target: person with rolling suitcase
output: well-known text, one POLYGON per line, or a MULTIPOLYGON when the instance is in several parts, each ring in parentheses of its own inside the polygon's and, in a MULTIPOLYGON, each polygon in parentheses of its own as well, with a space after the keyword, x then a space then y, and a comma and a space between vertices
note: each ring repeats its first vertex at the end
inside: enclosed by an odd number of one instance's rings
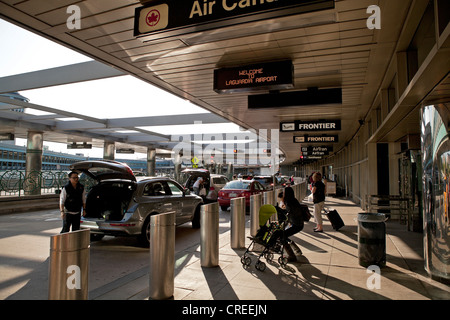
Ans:
POLYGON ((320 172, 317 172, 313 174, 312 192, 313 196, 314 210, 314 216, 317 225, 313 232, 323 232, 323 222, 322 218, 321 213, 324 208, 325 201, 326 187, 322 180, 322 176, 320 172))

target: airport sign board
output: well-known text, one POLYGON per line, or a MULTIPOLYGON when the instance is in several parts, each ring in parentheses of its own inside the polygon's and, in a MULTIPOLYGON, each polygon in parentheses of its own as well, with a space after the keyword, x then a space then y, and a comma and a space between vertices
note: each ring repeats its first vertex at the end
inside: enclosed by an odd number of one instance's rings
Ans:
POLYGON ((294 87, 293 82, 293 70, 294 72, 292 61, 288 60, 289 61, 280 61, 255 64, 244 66, 229 68, 214 69, 214 90, 219 93, 224 93, 243 92, 257 90, 274 90, 289 89, 294 87))
POLYGON ((309 146, 305 147, 301 147, 301 151, 305 156, 305 153, 311 155, 315 153, 324 153, 321 155, 328 155, 330 151, 331 152, 333 151, 333 147, 331 146, 309 146))
POLYGON ((147 5, 135 9, 134 36, 145 36, 155 34, 159 34, 158 38, 204 31, 227 26, 256 21, 262 21, 273 18, 299 14, 321 10, 334 9, 335 5, 333 0, 181 0, 158 0, 152 1, 147 5))
POLYGON ((280 132, 288 132, 309 131, 336 131, 341 130, 341 120, 330 120, 308 121, 302 121, 297 120, 289 122, 280 122, 280 132))
POLYGON ((305 143, 309 144, 314 143, 334 143, 338 142, 338 135, 305 135, 303 136, 294 136, 293 138, 293 142, 296 143, 305 143))
POLYGON ((14 133, 0 133, 0 141, 9 140, 14 140, 15 136, 14 133))

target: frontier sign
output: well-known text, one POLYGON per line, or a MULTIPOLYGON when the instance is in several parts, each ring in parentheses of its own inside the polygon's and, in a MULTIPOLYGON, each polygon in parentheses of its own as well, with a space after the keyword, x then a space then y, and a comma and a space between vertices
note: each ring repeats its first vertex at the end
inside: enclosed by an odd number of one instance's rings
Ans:
POLYGON ((153 1, 148 5, 136 8, 135 15, 134 36, 138 36, 164 33, 164 37, 208 30, 232 25, 309 12, 330 9, 334 9, 334 0, 184 0, 180 1, 174 0, 153 1))
POLYGON ((300 121, 296 120, 291 122, 280 122, 280 131, 283 132, 311 131, 337 131, 341 130, 341 120, 334 120, 312 121, 300 121))

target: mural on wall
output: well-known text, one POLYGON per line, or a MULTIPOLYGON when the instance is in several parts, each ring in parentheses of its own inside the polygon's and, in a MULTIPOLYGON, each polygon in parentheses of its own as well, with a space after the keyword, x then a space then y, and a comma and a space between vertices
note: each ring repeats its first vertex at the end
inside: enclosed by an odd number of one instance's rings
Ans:
POLYGON ((423 171, 423 175, 422 179, 423 185, 424 229, 424 248, 425 268, 431 276, 450 278, 450 223, 449 219, 450 165, 450 144, 448 127, 449 121, 449 110, 450 104, 442 104, 423 107, 421 110, 421 148, 423 171))

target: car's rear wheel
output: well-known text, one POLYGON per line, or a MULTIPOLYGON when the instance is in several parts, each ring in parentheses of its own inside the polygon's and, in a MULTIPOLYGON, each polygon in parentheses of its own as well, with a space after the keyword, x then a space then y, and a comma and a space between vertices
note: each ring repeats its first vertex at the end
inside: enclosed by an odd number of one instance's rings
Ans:
POLYGON ((199 204, 196 208, 193 219, 192 220, 192 228, 196 229, 200 228, 200 211, 201 206, 199 204))
POLYGON ((148 216, 145 221, 141 231, 141 233, 138 237, 138 239, 142 246, 147 247, 149 247, 150 243, 150 216, 148 216))

